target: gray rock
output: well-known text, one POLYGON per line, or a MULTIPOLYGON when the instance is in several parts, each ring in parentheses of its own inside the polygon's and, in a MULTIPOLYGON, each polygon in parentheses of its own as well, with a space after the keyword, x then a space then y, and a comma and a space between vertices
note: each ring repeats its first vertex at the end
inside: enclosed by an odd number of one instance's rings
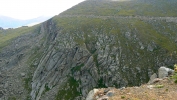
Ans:
POLYGON ((7 88, 8 87, 8 83, 5 83, 4 88, 7 88))
POLYGON ((0 98, 4 96, 4 94, 1 90, 0 93, 0 98))
POLYGON ((110 90, 111 89, 107 88, 104 90, 104 94, 108 93, 110 90))
POLYGON ((153 51, 153 47, 149 44, 147 47, 147 50, 152 52, 153 51))
POLYGON ((155 72, 150 78, 149 82, 147 83, 150 84, 154 81, 153 80, 157 78, 157 74, 155 72))
POLYGON ((114 93, 111 91, 110 91, 106 94, 109 98, 110 97, 114 96, 114 93))
POLYGON ((131 39, 131 33, 130 32, 126 32, 125 35, 126 38, 131 39))
POLYGON ((174 70, 167 68, 163 66, 159 68, 158 71, 158 77, 161 78, 167 77, 173 73, 174 73, 174 70))
POLYGON ((141 46, 140 49, 142 50, 146 47, 143 46, 141 46))
POLYGON ((143 44, 140 42, 139 41, 140 49, 143 50, 145 48, 143 44))
POLYGON ((26 74, 24 73, 19 74, 23 77, 25 77, 26 74))
POLYGON ((97 91, 98 93, 98 89, 95 89, 91 90, 88 94, 86 98, 86 100, 94 100, 94 95, 97 91))

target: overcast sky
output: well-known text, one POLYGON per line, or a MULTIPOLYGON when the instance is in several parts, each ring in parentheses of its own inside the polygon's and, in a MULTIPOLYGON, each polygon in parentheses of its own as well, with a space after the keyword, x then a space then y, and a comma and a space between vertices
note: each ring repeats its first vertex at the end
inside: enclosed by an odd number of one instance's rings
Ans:
POLYGON ((62 12, 71 7, 85 0, 0 0, 0 15, 2 15, 18 19, 24 19, 22 20, 35 18, 37 17, 42 16, 52 16, 57 15, 62 12))

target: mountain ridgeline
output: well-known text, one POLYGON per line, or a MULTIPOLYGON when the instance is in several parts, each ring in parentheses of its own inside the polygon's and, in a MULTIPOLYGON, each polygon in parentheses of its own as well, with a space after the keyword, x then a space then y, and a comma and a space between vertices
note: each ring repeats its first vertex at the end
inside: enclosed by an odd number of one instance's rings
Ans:
POLYGON ((40 100, 84 100, 90 90, 94 88, 109 87, 114 87, 118 88, 128 86, 137 86, 147 82, 152 74, 156 72, 160 66, 165 66, 172 67, 177 61, 177 12, 177 0, 111 0, 87 0, 56 16, 38 25, 31 27, 25 27, 14 29, 0 30, 0 78, 1 82, 0 89, 0 97, 4 100, 13 99, 40 100))

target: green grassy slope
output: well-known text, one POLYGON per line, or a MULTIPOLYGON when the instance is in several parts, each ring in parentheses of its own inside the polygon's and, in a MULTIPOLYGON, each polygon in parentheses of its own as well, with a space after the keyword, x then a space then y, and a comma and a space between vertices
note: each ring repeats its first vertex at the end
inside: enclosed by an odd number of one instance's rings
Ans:
POLYGON ((15 38, 24 34, 30 33, 34 32, 38 27, 39 29, 39 25, 35 25, 37 26, 29 27, 22 27, 14 29, 10 29, 2 30, 0 32, 0 50, 4 47, 8 45, 11 41, 12 40, 15 38))
POLYGON ((109 2, 112 0, 87 0, 87 1, 82 3, 78 6, 76 6, 72 8, 61 14, 62 15, 82 14, 83 15, 101 15, 99 16, 106 15, 112 15, 131 16, 135 15, 146 16, 174 16, 172 17, 177 16, 177 7, 176 9, 177 1, 175 0, 132 0, 117 2, 119 1, 109 2))
MULTIPOLYGON (((75 33, 78 34, 90 34, 95 35, 95 37, 100 34, 115 35, 115 37, 123 42, 127 41, 128 39, 125 38, 125 34, 128 30, 129 31, 138 35, 136 36, 142 40, 140 41, 148 42, 154 41, 152 42, 154 42, 161 47, 164 48, 169 51, 175 51, 177 48, 177 46, 175 42, 174 42, 177 36, 177 34, 174 32, 177 31, 177 25, 174 23, 168 23, 164 21, 158 21, 156 22, 152 20, 153 21, 145 21, 138 19, 130 19, 118 18, 116 19, 112 18, 107 19, 95 18, 76 17, 64 18, 55 17, 54 20, 57 24, 58 22, 58 27, 59 27, 63 29, 63 33, 69 33, 74 34, 74 32, 83 32, 81 33, 75 33), (99 33, 97 34, 92 34, 92 30, 96 31, 99 33)), ((81 37, 75 37, 76 42, 80 43, 78 44, 82 44, 87 40, 81 37)))

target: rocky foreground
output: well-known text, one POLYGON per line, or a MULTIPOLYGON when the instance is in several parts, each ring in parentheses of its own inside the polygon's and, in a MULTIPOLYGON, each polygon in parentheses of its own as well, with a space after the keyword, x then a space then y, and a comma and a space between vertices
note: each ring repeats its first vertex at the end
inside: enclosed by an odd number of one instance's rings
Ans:
POLYGON ((139 86, 131 87, 125 87, 118 89, 111 87, 107 88, 95 89, 89 92, 89 93, 86 100, 176 100, 177 98, 177 85, 171 77, 173 77, 172 76, 168 74, 168 77, 159 78, 162 74, 163 72, 163 76, 164 75, 168 73, 173 73, 173 70, 163 67, 161 67, 160 69, 159 67, 158 78, 155 76, 157 76, 156 74, 152 75, 150 81, 146 84, 142 84, 142 85, 138 87, 139 86), (164 70, 165 69, 167 70, 164 70))

